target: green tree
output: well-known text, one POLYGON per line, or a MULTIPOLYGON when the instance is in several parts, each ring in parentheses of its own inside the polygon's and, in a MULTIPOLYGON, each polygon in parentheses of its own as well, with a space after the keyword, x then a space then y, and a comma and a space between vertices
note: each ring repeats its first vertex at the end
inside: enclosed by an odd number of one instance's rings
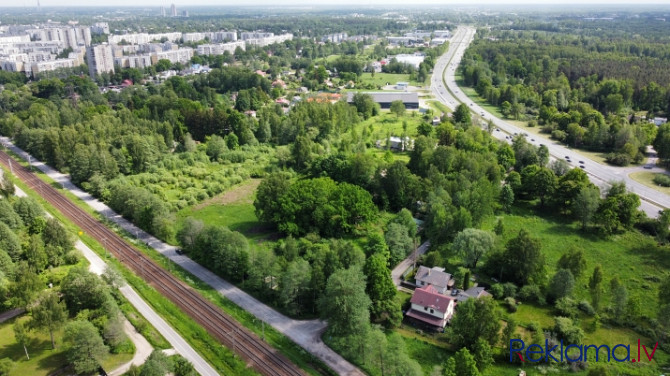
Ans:
POLYGON ((475 269, 479 260, 489 252, 493 248, 494 242, 493 235, 489 232, 482 230, 472 228, 468 228, 458 233, 454 239, 452 247, 456 252, 460 254, 467 266, 475 269))
POLYGON ((217 161, 228 149, 226 142, 223 138, 217 135, 212 135, 207 141, 206 153, 212 161, 217 161))
POLYGON ((670 158, 670 123, 662 124, 658 129, 658 131, 653 143, 654 149, 656 150, 658 157, 667 162, 670 158))
POLYGON ((530 236, 530 233, 525 229, 521 229, 516 237, 509 240, 506 246, 503 256, 503 262, 504 274, 508 279, 516 282, 521 285, 532 283, 540 283, 544 280, 545 270, 545 258, 541 251, 541 244, 539 240, 530 236))
POLYGON ((0 180, 0 195, 7 197, 13 196, 15 192, 15 186, 11 177, 9 173, 5 173, 3 174, 2 175, 2 180, 0 180))
POLYGON ((413 239, 409 236, 407 228, 400 224, 396 223, 390 223, 384 235, 385 241, 391 254, 391 264, 395 265, 398 262, 402 260, 411 253, 414 247, 413 239))
POLYGON ((396 100, 391 102, 390 108, 390 112, 396 115, 397 118, 403 116, 406 110, 405 106, 402 100, 396 100))
POLYGON ((628 292, 625 286, 620 281, 617 277, 613 277, 610 282, 610 291, 611 297, 610 302, 613 315, 617 321, 623 321, 625 309, 628 301, 628 292))
POLYGON ((600 306, 600 302, 602 297, 602 288, 603 274, 602 269, 600 265, 596 265, 592 274, 589 280, 589 292, 591 296, 592 305, 594 310, 598 311, 600 306))
POLYGON ((502 337, 503 347, 507 349, 509 348, 512 339, 516 338, 517 323, 513 317, 508 318, 505 326, 502 332, 502 337))
POLYGON ((93 324, 87 321, 73 321, 65 327, 64 341, 70 345, 67 354, 68 361, 73 365, 75 372, 80 373, 89 373, 97 370, 105 357, 108 353, 108 348, 104 344, 102 339, 98 331, 93 324))
POLYGON ((11 258, 15 262, 21 259, 22 251, 19 240, 19 238, 13 230, 8 226, 4 223, 0 222, 0 249, 4 250, 11 258))
POLYGON ((458 312, 452 320, 453 343, 457 346, 472 348, 480 338, 492 345, 498 342, 499 336, 500 324, 499 320, 500 316, 498 311, 497 304, 490 297, 486 297, 479 299, 469 299, 459 304, 458 312))
POLYGON ((501 190, 500 197, 500 201, 503 209, 506 213, 510 212, 515 199, 514 194, 514 192, 509 184, 505 184, 502 188, 501 190))
POLYGON ((16 320, 13 326, 13 330, 17 344, 23 347, 27 360, 30 360, 29 354, 27 348, 29 341, 28 332, 28 328, 26 328, 20 320, 16 320))
POLYGON ((557 300, 561 298, 569 296, 571 294, 575 284, 575 280, 570 270, 566 269, 559 269, 554 275, 551 280, 549 286, 549 292, 552 297, 557 300))
POLYGON ((44 285, 37 274, 31 269, 25 261, 22 261, 17 264, 14 270, 14 281, 9 287, 12 304, 17 307, 27 307, 32 302, 34 297, 37 292, 44 288, 44 285))
POLYGON ((407 209, 403 207, 389 223, 397 223, 403 225, 407 230, 408 234, 412 239, 416 237, 417 231, 417 226, 416 222, 413 217, 411 212, 407 209))
POLYGON ((38 272, 42 271, 46 268, 48 261, 48 257, 45 251, 44 247, 44 243, 39 235, 35 234, 31 235, 25 248, 24 255, 28 262, 31 267, 38 272))
POLYGON ((477 341, 474 347, 474 358, 476 362, 477 367, 480 372, 484 372, 494 362, 493 355, 493 351, 490 344, 486 341, 480 338, 477 341))
POLYGON ((364 273, 367 278, 366 292, 371 301, 370 312, 374 322, 384 322, 390 327, 395 327, 399 325, 402 318, 401 308, 396 301, 395 298, 397 292, 387 265, 387 259, 383 254, 377 253, 370 256, 367 260, 364 267, 364 273))
POLYGON ((8 199, 7 201, 5 198, 4 200, 0 200, 0 222, 4 223, 11 229, 15 230, 20 228, 23 226, 23 222, 21 218, 14 210, 8 199))
POLYGON ((0 360, 0 376, 9 376, 11 371, 14 367, 14 363, 11 359, 7 358, 3 358, 1 359, 0 360))
POLYGON ((585 270, 587 266, 587 262, 582 249, 572 246, 567 252, 562 255, 557 264, 559 269, 564 269, 569 270, 576 279, 580 277, 585 270))
POLYGON ((204 224, 203 222, 192 217, 187 217, 177 234, 177 238, 184 249, 188 251, 192 250, 195 245, 196 240, 198 236, 204 228, 204 224))
POLYGON ((81 267, 73 267, 63 279, 61 283, 61 290, 64 299, 71 314, 75 315, 79 312, 85 309, 93 310, 102 306, 105 301, 109 296, 108 288, 98 276, 81 267))
POLYGON ((26 226, 31 226, 36 219, 36 218, 44 216, 44 211, 37 201, 30 197, 19 197, 13 202, 14 211, 22 218, 23 222, 26 226))
POLYGON ((272 223, 278 221, 277 215, 280 211, 279 199, 288 189, 291 185, 291 174, 286 172, 277 172, 270 175, 261 182, 256 192, 256 198, 254 202, 255 213, 258 218, 263 221, 272 223))
POLYGON ((462 103, 457 106, 457 107, 453 114, 453 119, 456 124, 460 124, 468 127, 472 123, 470 110, 466 104, 462 103))
POLYGON ((35 328, 48 331, 51 337, 52 349, 56 349, 55 345, 54 332, 64 325, 67 319, 67 315, 65 305, 60 301, 57 292, 50 290, 52 291, 44 291, 37 300, 30 308, 32 319, 30 325, 35 328))
MULTIPOLYGON (((450 369, 445 372, 449 372, 459 376, 480 376, 481 374, 477 366, 478 366, 474 357, 467 348, 461 348, 454 356, 453 371, 450 369)), ((452 366, 448 364, 448 368, 452 366)))
POLYGON ((302 259, 296 259, 288 264, 281 278, 280 287, 280 300, 282 305, 292 314, 300 314, 302 305, 301 298, 309 294, 310 288, 310 284, 312 277, 312 269, 309 263, 302 259))
POLYGON ((322 319, 327 320, 329 324, 329 329, 332 334, 336 336, 344 336, 356 333, 362 331, 368 324, 370 315, 369 310, 371 303, 370 299, 365 292, 366 284, 365 276, 360 269, 356 268, 336 270, 328 279, 325 290, 318 303, 319 311, 322 319))
POLYGON ((664 280, 659 287, 658 299, 660 304, 670 304, 670 276, 668 276, 664 280))
POLYGON ((584 186, 579 192, 572 203, 572 209, 575 214, 580 220, 582 225, 582 229, 586 229, 588 224, 592 219, 597 211, 600 203, 600 194, 598 188, 594 187, 584 186))

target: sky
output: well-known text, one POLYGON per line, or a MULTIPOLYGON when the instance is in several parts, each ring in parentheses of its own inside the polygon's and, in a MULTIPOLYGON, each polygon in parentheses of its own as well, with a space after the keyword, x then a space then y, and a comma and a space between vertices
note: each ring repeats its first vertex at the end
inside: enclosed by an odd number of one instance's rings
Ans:
MULTIPOLYGON (((413 4, 440 5, 482 5, 489 4, 493 5, 514 4, 544 5, 555 4, 577 4, 581 5, 590 4, 619 5, 632 4, 636 5, 645 4, 669 4, 669 0, 642 0, 638 1, 628 0, 416 0, 409 2, 405 0, 342 0, 335 2, 319 0, 247 0, 241 3, 237 1, 223 0, 194 0, 190 1, 178 0, 109 0, 105 1, 93 0, 40 0, 42 7, 53 6, 132 6, 155 7, 162 6, 169 7, 172 2, 178 7, 183 7, 204 5, 227 6, 225 5, 237 6, 272 5, 276 6, 307 5, 313 5, 318 4, 331 7, 340 4, 352 4, 360 6, 408 5, 413 4)), ((0 0, 0 7, 9 6, 35 6, 38 0, 0 0)))

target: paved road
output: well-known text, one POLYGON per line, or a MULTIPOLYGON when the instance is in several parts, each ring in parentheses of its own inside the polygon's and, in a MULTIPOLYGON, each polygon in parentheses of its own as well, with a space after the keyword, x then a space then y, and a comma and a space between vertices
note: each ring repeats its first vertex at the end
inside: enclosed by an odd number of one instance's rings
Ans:
POLYGON ((415 261, 429 249, 430 245, 430 241, 426 241, 410 254, 407 258, 402 261, 392 270, 391 274, 393 281, 397 288, 400 288, 401 284, 401 279, 402 275, 407 269, 413 265, 415 261))
POLYGON ((108 373, 109 376, 118 376, 122 375, 130 369, 131 365, 139 366, 143 364, 153 351, 153 347, 149 343, 132 325, 128 320, 124 319, 123 325, 124 331, 135 345, 136 350, 132 360, 124 364, 109 372, 108 373))
MULTIPOLYGON (((153 248, 218 291, 222 295, 253 315, 261 321, 270 325, 302 347, 307 351, 321 360, 339 375, 364 375, 361 371, 327 346, 321 339, 321 335, 328 325, 320 320, 295 320, 287 317, 261 302, 235 286, 222 279, 184 255, 176 255, 176 247, 167 244, 138 228, 123 218, 106 205, 80 189, 73 184, 67 175, 63 174, 31 157, 32 165, 42 171, 52 179, 114 223, 153 248)), ((0 142, 25 160, 29 158, 29 154, 14 145, 7 137, 0 137, 0 142)), ((178 347, 173 345, 179 351, 178 347)))
MULTIPOLYGON (((473 39, 475 34, 475 29, 471 27, 459 27, 451 40, 448 51, 439 58, 434 68, 434 72, 431 81, 431 87, 436 98, 452 109, 461 103, 466 103, 474 113, 486 120, 491 120, 495 126, 502 131, 493 131, 493 136, 504 141, 506 135, 523 134, 527 131, 496 117, 469 99, 456 84, 455 77, 455 72, 466 49, 473 39)), ((640 207, 649 217, 658 217, 658 211, 664 208, 670 208, 670 196, 666 195, 633 180, 624 169, 603 165, 581 154, 542 135, 528 136, 528 141, 537 146, 543 144, 547 146, 552 157, 564 160, 566 156, 570 157, 572 167, 578 167, 579 161, 583 161, 584 169, 594 183, 602 188, 608 187, 610 182, 624 181, 629 191, 638 194, 642 201, 640 207), (531 141, 532 137, 536 141, 531 141)))

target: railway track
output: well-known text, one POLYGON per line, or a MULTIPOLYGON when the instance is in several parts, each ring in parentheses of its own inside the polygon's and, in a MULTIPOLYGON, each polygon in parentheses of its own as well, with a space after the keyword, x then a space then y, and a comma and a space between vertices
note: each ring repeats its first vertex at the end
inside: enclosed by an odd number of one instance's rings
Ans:
MULTIPOLYGON (((247 364, 265 376, 290 376, 307 375, 302 370, 277 351, 210 302, 164 269, 139 250, 126 242, 118 235, 69 200, 50 185, 41 180, 27 168, 15 162, 12 166, 14 174, 78 226, 99 242, 122 263, 159 291, 222 343, 246 360, 247 364)), ((11 157, 4 151, 0 151, 0 160, 8 169, 11 157)))

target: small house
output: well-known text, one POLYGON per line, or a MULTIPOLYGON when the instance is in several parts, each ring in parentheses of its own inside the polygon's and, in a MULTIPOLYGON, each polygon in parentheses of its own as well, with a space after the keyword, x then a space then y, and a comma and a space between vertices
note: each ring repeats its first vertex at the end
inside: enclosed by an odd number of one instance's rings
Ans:
POLYGON ((451 289, 454 283, 454 281, 451 274, 444 272, 443 268, 436 267, 430 268, 421 265, 415 275, 415 283, 417 287, 423 287, 429 285, 433 286, 439 294, 446 294, 447 290, 451 289))
POLYGON ((416 289, 410 301, 412 307, 407 311, 406 316, 432 328, 439 330, 443 329, 452 317, 454 312, 455 299, 451 296, 447 296, 439 293, 432 285, 428 285, 416 289))

